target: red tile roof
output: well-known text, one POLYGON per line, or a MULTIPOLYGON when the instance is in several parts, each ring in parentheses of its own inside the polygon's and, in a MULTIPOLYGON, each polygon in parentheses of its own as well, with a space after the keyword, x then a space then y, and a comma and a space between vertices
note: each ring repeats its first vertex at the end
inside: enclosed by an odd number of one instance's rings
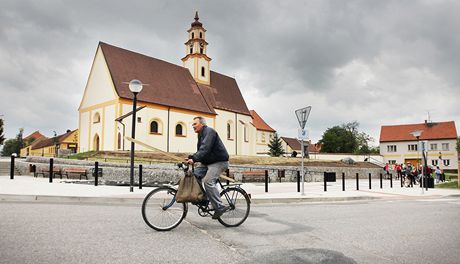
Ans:
POLYGON ((193 78, 188 69, 180 66, 124 49, 101 42, 99 43, 108 66, 115 88, 119 97, 128 99, 132 99, 132 93, 125 83, 133 79, 137 79, 147 84, 138 96, 139 102, 147 102, 210 114, 216 114, 214 108, 236 112, 248 115, 250 114, 236 82, 233 78, 211 71, 210 86, 198 84, 193 78))
POLYGON ((255 110, 250 110, 251 115, 253 119, 253 123, 257 130, 261 130, 271 132, 277 132, 272 128, 259 116, 255 110))
POLYGON ((382 126, 380 134, 380 142, 408 141, 412 141, 416 140, 414 136, 410 133, 417 130, 421 130, 423 131, 420 137, 420 140, 447 139, 457 139, 457 132, 454 120, 448 122, 425 123, 415 124, 398 125, 388 126, 382 126))
MULTIPOLYGON (((283 139, 291 149, 296 151, 300 151, 301 149, 301 144, 299 140, 295 138, 281 137, 282 141, 283 139)), ((316 153, 320 151, 321 147, 321 145, 319 144, 312 144, 311 141, 308 141, 309 145, 308 144, 308 149, 309 153, 316 153)))
POLYGON ((76 130, 75 130, 62 134, 55 137, 45 139, 40 141, 35 144, 32 144, 32 145, 31 149, 36 150, 34 149, 39 149, 44 147, 53 146, 56 144, 63 143, 63 140, 76 130))
POLYGON ((250 115, 250 113, 238 86, 235 79, 215 72, 211 71, 211 81, 210 86, 201 84, 198 84, 203 96, 209 105, 210 105, 214 108, 224 110, 240 113, 241 114, 250 115))
POLYGON ((24 138, 23 139, 24 142, 26 142, 33 138, 33 139, 37 140, 36 139, 43 137, 46 137, 39 132, 40 131, 36 131, 32 133, 31 134, 24 138))

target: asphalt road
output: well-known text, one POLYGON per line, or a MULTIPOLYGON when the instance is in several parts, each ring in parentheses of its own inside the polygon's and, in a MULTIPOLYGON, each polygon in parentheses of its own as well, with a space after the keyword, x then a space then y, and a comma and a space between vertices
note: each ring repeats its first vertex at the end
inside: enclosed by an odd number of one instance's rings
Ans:
POLYGON ((142 220, 139 206, 29 203, 0 202, 0 263, 439 263, 460 263, 458 252, 460 245, 460 199, 438 199, 296 204, 263 206, 253 206, 249 219, 239 228, 225 228, 216 221, 198 216, 194 207, 189 208, 187 219, 177 228, 169 232, 157 232, 147 227, 142 220))

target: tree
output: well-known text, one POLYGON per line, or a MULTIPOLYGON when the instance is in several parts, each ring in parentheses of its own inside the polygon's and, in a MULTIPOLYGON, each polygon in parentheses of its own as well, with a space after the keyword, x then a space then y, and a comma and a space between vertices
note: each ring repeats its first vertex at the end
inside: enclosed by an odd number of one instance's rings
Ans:
POLYGON ((14 153, 18 154, 19 156, 20 152, 20 151, 24 146, 23 137, 22 139, 23 133, 23 129, 21 128, 16 136, 17 137, 13 139, 9 139, 4 142, 4 146, 2 152, 2 156, 9 156, 14 153))
POLYGON ((5 140, 4 133, 3 135, 4 130, 3 126, 4 126, 3 118, 2 120, 0 117, 0 145, 4 145, 3 144, 5 140))
POLYGON ((332 153, 347 153, 364 154, 375 153, 376 149, 374 149, 369 146, 369 142, 373 141, 373 138, 363 132, 358 131, 359 124, 356 120, 339 126, 335 126, 327 129, 324 133, 322 139, 318 142, 322 145, 321 152, 332 153))
POLYGON ((354 151, 357 145, 356 140, 352 132, 343 127, 339 126, 335 126, 327 129, 324 133, 319 143, 322 144, 321 152, 332 153, 350 153, 354 151))
POLYGON ((277 133, 275 133, 273 137, 272 136, 268 145, 269 149, 269 152, 270 156, 274 157, 278 157, 282 155, 284 152, 282 147, 282 143, 277 133))
POLYGON ((456 145, 457 152, 460 152, 460 137, 458 137, 457 140, 457 147, 456 145))

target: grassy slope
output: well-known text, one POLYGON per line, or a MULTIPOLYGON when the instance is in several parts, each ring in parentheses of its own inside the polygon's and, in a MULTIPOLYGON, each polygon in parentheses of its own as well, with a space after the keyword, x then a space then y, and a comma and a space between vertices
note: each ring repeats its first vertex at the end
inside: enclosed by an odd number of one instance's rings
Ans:
MULTIPOLYGON (((250 156, 230 156, 230 163, 236 165, 240 165, 244 164, 249 165, 269 165, 292 166, 300 166, 301 162, 301 158, 250 156)), ((127 151, 121 151, 117 152, 111 151, 107 151, 95 152, 94 151, 90 152, 79 153, 69 157, 72 159, 83 159, 115 162, 126 163, 129 158, 130 153, 127 151)), ((137 151, 135 155, 135 160, 139 162, 149 162, 153 163, 158 162, 176 162, 184 160, 189 155, 186 153, 170 153, 167 155, 161 153, 137 151), (177 156, 177 159, 172 159, 171 155, 177 156)), ((305 164, 308 166, 318 166, 345 167, 374 167, 374 165, 368 163, 360 162, 353 165, 348 165, 341 162, 335 161, 305 160, 305 164)))

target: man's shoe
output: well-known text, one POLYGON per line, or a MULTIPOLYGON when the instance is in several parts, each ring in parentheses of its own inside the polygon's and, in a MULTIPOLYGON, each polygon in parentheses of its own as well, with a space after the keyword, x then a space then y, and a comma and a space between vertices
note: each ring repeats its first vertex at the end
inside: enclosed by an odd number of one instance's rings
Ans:
POLYGON ((219 209, 215 210, 214 215, 213 213, 212 219, 217 219, 221 217, 224 213, 230 209, 230 207, 228 206, 224 206, 219 209))

